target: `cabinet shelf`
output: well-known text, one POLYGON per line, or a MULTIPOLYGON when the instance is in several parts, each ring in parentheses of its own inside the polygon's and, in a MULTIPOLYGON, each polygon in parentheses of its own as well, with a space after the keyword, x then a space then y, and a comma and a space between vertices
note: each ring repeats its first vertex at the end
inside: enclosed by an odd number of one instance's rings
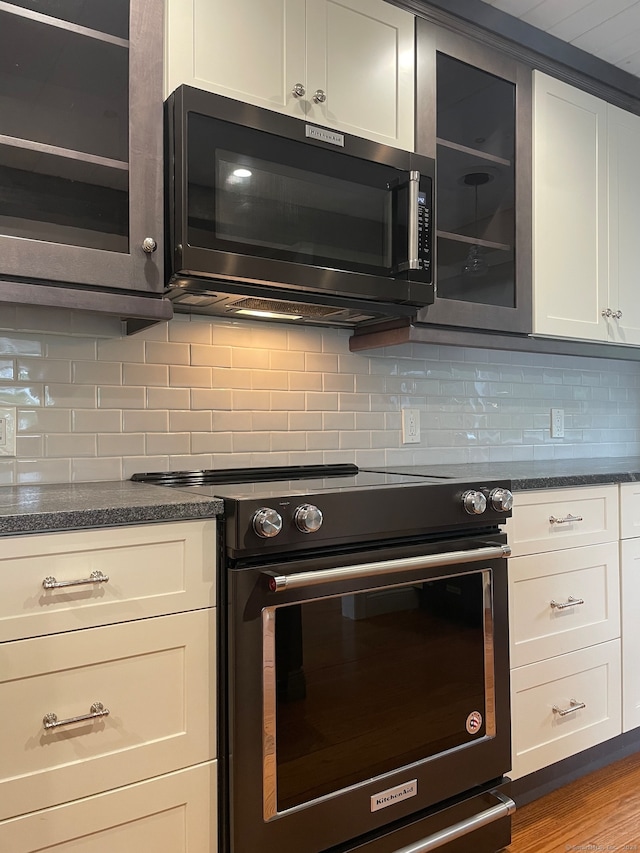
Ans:
POLYGON ((436 141, 437 145, 462 153, 470 155, 494 164, 510 167, 513 165, 511 160, 477 149, 470 147, 448 140, 437 138, 436 141))
POLYGON ((30 168, 41 173, 54 174, 60 177, 67 177, 77 180, 87 180, 90 172, 92 177, 101 172, 108 176, 114 170, 116 174, 107 181, 93 181, 98 184, 118 188, 126 189, 127 175, 130 165, 126 162, 35 141, 0 134, 0 163, 17 168, 30 168), (44 170, 36 167, 36 160, 41 163, 48 162, 52 163, 51 170, 44 170), (64 161, 70 161, 65 167, 64 161))
POLYGON ((509 244, 491 241, 461 234, 437 230, 435 235, 439 238, 469 244, 473 244, 485 248, 489 248, 504 251, 511 251, 513 247, 509 244))
POLYGON ((17 6, 4 0, 0 0, 0 11, 49 26, 57 27, 68 32, 94 39, 103 42, 125 48, 129 48, 129 40, 110 33, 104 32, 69 21, 54 17, 23 6, 17 6))

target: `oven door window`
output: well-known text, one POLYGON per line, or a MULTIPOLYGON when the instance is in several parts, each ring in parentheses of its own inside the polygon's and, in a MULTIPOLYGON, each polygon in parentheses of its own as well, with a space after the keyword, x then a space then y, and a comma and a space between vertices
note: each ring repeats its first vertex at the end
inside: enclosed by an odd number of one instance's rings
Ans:
POLYGON ((491 571, 486 569, 424 582, 378 589, 264 609, 263 614, 265 819, 369 779, 431 758, 495 733, 494 709, 491 571))
POLYGON ((394 200, 386 184, 399 177, 398 169, 350 156, 341 151, 331 151, 189 112, 188 139, 188 243, 192 246, 313 265, 331 267, 389 277, 393 261, 392 209, 394 200))

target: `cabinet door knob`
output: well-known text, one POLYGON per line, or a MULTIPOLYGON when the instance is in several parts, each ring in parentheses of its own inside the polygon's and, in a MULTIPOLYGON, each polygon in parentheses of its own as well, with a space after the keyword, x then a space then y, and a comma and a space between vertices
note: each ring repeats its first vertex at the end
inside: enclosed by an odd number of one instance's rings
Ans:
POLYGON ((301 83, 296 83, 293 87, 291 93, 294 97, 299 98, 304 97, 306 91, 304 85, 301 83))
POLYGON ((155 239, 151 237, 145 237, 142 243, 142 248, 145 253, 150 254, 156 251, 157 247, 157 243, 155 239))
POLYGON ((622 317, 622 312, 620 309, 614 312, 612 312, 612 314, 613 318, 617 319, 621 319, 622 317))
POLYGON ((320 104, 325 102, 327 98, 326 93, 321 89, 317 89, 313 96, 313 102, 320 104))
POLYGON ((601 313, 602 316, 607 318, 611 317, 613 312, 610 308, 606 308, 608 309, 603 309, 601 313))

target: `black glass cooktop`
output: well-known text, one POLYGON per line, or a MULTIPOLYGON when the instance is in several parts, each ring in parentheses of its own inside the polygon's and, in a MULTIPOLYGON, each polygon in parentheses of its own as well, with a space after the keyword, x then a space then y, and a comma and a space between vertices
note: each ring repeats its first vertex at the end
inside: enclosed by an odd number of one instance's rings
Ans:
POLYGON ((388 472, 361 470, 355 465, 337 465, 295 466, 237 469, 205 470, 177 472, 155 472, 134 474, 132 480, 145 483, 185 489, 203 496, 239 499, 250 497, 266 497, 285 494, 298 495, 318 494, 324 492, 356 491, 402 485, 424 485, 431 480, 435 483, 442 482, 442 478, 428 478, 388 472))

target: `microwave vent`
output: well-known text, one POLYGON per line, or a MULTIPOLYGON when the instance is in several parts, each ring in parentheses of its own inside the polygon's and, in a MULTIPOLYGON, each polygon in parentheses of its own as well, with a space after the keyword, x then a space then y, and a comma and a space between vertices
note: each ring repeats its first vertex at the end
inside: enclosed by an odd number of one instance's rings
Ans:
POLYGON ((243 298, 233 302, 234 303, 228 307, 232 310, 245 310, 269 312, 275 312, 281 314, 302 315, 308 318, 314 318, 321 319, 336 314, 336 309, 334 308, 311 304, 279 301, 275 300, 252 298, 243 298))

